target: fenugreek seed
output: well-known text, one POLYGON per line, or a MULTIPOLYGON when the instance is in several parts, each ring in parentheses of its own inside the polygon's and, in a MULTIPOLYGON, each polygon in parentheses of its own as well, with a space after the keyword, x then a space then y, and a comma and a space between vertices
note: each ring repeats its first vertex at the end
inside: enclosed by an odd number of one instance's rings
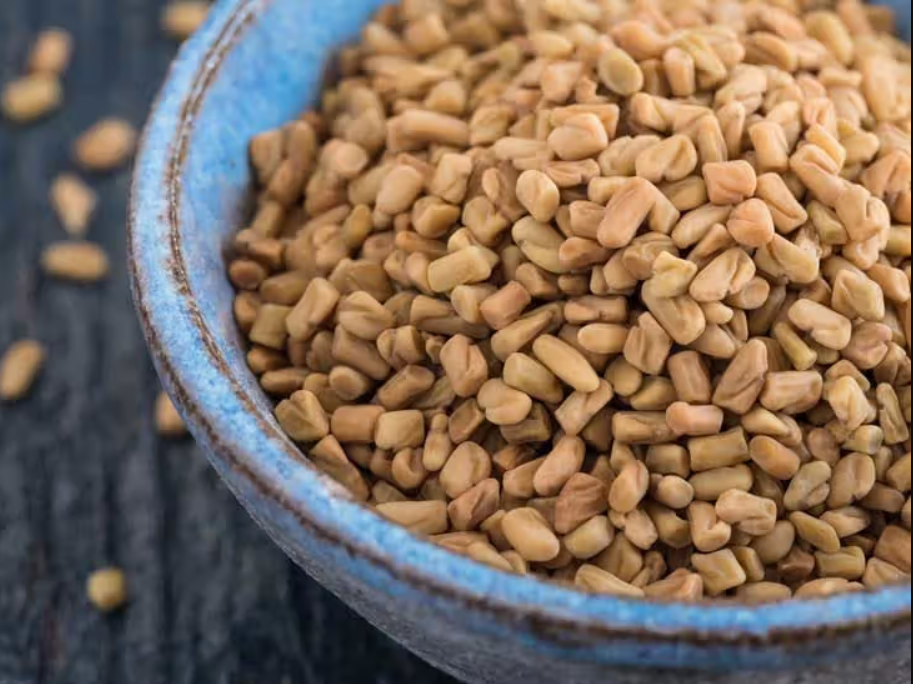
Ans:
POLYGON ((422 446, 425 436, 424 418, 421 412, 416 410, 391 411, 380 415, 377 420, 374 441, 378 448, 395 450, 412 447, 416 448, 422 446))
POLYGON ((78 164, 90 171, 111 171, 122 166, 132 158, 138 137, 133 126, 125 120, 114 118, 107 118, 99 121, 79 136, 73 144, 73 155, 78 164))
POLYGON ((83 283, 92 283, 100 281, 106 277, 110 268, 108 256, 100 246, 92 243, 71 241, 54 243, 45 248, 41 256, 41 264, 43 271, 53 277, 83 283))
POLYGON ((555 446, 536 470, 533 479, 533 486, 537 494, 541 496, 554 496, 558 494, 573 475, 581 470, 586 450, 586 446, 581 438, 566 436, 559 440, 555 446))
POLYGON ((911 571, 910 551, 911 547, 911 532, 896 525, 888 525, 880 536, 874 551, 875 557, 892 565, 909 575, 911 571))
POLYGON ((743 491, 750 491, 754 482, 754 477, 750 467, 743 465, 717 468, 697 473, 691 476, 689 481, 695 492, 696 499, 703 501, 715 501, 726 491, 733 489, 739 489, 743 491))
POLYGON ((746 583, 747 577, 744 570, 731 550, 724 549, 710 554, 695 554, 692 558, 692 564, 703 580, 705 591, 711 595, 718 595, 742 585, 746 583))
POLYGON ((828 553, 837 553, 840 548, 840 541, 834 528, 825 522, 803 512, 795 512, 789 515, 789 519, 795 527, 797 535, 803 540, 821 551, 828 553))
POLYGON ((797 454, 777 440, 767 436, 760 435, 753 438, 748 446, 751 460, 767 473, 780 480, 790 480, 799 470, 802 461, 797 454))
POLYGON ((175 407, 168 395, 163 392, 157 396, 154 411, 154 418, 156 429, 159 435, 167 437, 180 437, 187 434, 187 428, 183 419, 175 407))
POLYGON ((575 577, 575 585, 580 588, 598 593, 631 597, 643 597, 644 591, 624 581, 595 565, 583 564, 577 571, 575 577))
POLYGON ((380 515, 418 534, 427 535, 442 534, 448 530, 447 504, 442 501, 396 501, 377 505, 376 509, 380 515))
POLYGON ((515 550, 526 560, 530 562, 547 562, 556 558, 560 551, 560 543, 558 539, 550 529, 546 520, 539 512, 532 508, 525 507, 515 509, 507 512, 502 521, 502 529, 505 536, 515 550))
POLYGON ((777 506, 773 500, 761 497, 736 489, 732 489, 723 493, 716 502, 716 511, 719 518, 739 530, 754 537, 766 535, 773 531, 777 518, 777 506))
POLYGON ((582 392, 595 392, 599 387, 599 378, 592 366, 580 352, 565 342, 551 335, 540 335, 533 343, 533 350, 538 360, 560 379, 575 389, 582 392))
POLYGON ((587 560, 596 556, 608 547, 614 537, 614 529, 610 524, 608 519, 602 515, 594 515, 562 538, 562 542, 574 558, 582 560, 587 560))
POLYGON ((40 73, 58 76, 62 75, 67 69, 71 58, 73 41, 71 35, 63 29, 57 28, 51 28, 40 31, 30 52, 28 60, 28 70, 32 73, 40 73))
POLYGON ((161 20, 163 29, 173 38, 180 40, 185 40, 195 33, 205 20, 208 14, 210 6, 208 2, 193 0, 172 0, 163 11, 161 20))
POLYGON ((598 74, 601 82, 614 93, 625 97, 630 96, 642 89, 644 85, 644 77, 640 67, 634 59, 626 52, 620 49, 608 49, 600 55, 597 66, 598 74))
POLYGON ((690 454, 692 471, 697 472, 732 466, 749 461, 749 449, 744 430, 739 427, 718 435, 695 437, 688 440, 688 449, 690 454))
POLYGON ((46 350, 42 344, 34 340, 25 339, 15 342, 6 350, 0 359, 0 401, 16 401, 25 397, 30 391, 42 369, 46 356, 46 350))
POLYGON ((96 609, 104 613, 112 612, 124 606, 128 599, 127 582, 125 574, 121 569, 113 567, 99 569, 92 572, 87 579, 86 588, 88 599, 96 609))
POLYGON ((856 501, 861 500, 871 492, 876 482, 877 475, 874 460, 868 455, 861 453, 852 453, 843 457, 834 465, 830 479, 827 500, 829 508, 834 509, 852 505, 856 501))
POLYGON ((0 109, 8 120, 18 123, 29 123, 44 117, 60 107, 63 100, 63 89, 56 75, 51 75, 43 73, 35 73, 11 82, 5 86, 0 97, 0 109))
POLYGON ((51 187, 50 200, 65 231, 74 237, 81 237, 85 235, 99 199, 94 191, 77 176, 70 173, 66 173, 57 177, 51 187))

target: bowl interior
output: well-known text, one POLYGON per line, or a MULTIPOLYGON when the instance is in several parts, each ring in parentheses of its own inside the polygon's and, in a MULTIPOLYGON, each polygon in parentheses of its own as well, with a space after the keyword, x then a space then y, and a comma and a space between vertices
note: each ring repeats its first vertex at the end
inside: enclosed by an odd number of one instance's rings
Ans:
POLYGON ((509 576, 441 550, 386 522, 365 507, 339 496, 339 488, 300 459, 298 449, 284 436, 272 416, 272 405, 246 367, 243 348, 232 317, 233 291, 226 278, 223 247, 244 220, 250 200, 247 142, 252 135, 293 119, 317 97, 327 58, 334 50, 352 38, 382 0, 224 0, 216 6, 206 27, 185 46, 171 73, 148 126, 136 174, 132 206, 130 251, 137 305, 159 371, 199 441, 242 502, 287 549, 296 545, 295 531, 274 521, 269 508, 275 501, 379 564, 407 570, 426 584, 491 605, 531 611, 550 621, 600 625, 617 629, 697 630, 723 639, 740 634, 764 635, 774 632, 858 624, 874 620, 909 619, 910 585, 815 601, 798 601, 748 610, 732 606, 661 604, 589 595, 528 579, 509 576))

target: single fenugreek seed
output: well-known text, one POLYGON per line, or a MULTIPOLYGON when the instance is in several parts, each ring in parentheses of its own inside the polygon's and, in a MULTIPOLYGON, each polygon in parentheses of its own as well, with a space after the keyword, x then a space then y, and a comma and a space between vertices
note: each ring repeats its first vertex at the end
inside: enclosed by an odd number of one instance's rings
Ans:
POLYGON ((57 76, 44 73, 35 73, 11 82, 5 86, 0 97, 0 109, 5 117, 11 121, 18 123, 29 123, 44 117, 60 107, 63 100, 63 91, 57 76))
POLYGON ((137 135, 133 126, 125 120, 116 118, 107 118, 99 121, 79 136, 73 144, 73 155, 78 164, 90 171, 109 171, 119 168, 132 158, 136 144, 137 135))
POLYGON ((72 36, 66 31, 60 28, 51 28, 40 31, 31 49, 28 60, 28 70, 32 73, 40 73, 58 76, 62 75, 67 69, 71 58, 73 43, 72 36))
POLYGON ((101 247, 93 243, 72 241, 54 243, 45 248, 41 256, 41 267, 49 276, 81 283, 94 283, 106 277, 110 269, 108 256, 101 247))
POLYGON ((51 187, 49 198, 62 225, 68 234, 74 237, 83 237, 86 233, 97 204, 97 194, 77 176, 73 174, 66 173, 57 177, 51 187))
POLYGON ((183 419, 169 397, 166 393, 160 392, 156 399, 154 413, 154 417, 156 429, 159 435, 166 437, 180 437, 187 434, 187 427, 183 419))
POLYGON ((34 340, 27 339, 15 342, 6 350, 0 359, 0 401, 16 401, 25 397, 30 391, 42 369, 46 356, 46 350, 42 344, 34 340))
POLYGON ((96 570, 90 574, 87 580, 86 589, 88 599, 96 609, 104 613, 112 612, 122 607, 127 601, 128 597, 126 576, 120 568, 109 567, 96 570))
POLYGON ((162 27, 170 37, 180 40, 186 40, 200 27, 207 17, 210 7, 209 3, 202 0, 172 0, 163 10, 161 19, 162 27))

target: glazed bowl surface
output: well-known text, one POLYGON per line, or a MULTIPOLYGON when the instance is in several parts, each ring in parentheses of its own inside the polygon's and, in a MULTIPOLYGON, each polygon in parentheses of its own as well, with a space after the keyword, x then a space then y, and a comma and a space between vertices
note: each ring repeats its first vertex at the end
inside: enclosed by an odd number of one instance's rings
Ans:
POLYGON ((243 344, 232 317, 232 289, 225 275, 225 246, 244 219, 252 201, 246 143, 252 135, 291 120, 317 98, 329 55, 354 37, 381 0, 223 0, 215 5, 206 26, 182 48, 150 118, 137 164, 131 206, 129 254, 136 305, 158 372, 210 461, 250 514, 301 567, 372 623, 432 663, 468 682, 491 682, 600 681, 611 673, 615 681, 638 681, 637 667, 729 671, 748 669, 788 668, 895 647, 910 639, 911 590, 909 585, 812 601, 796 601, 754 608, 718 604, 686 605, 597 596, 498 572, 425 542, 342 495, 340 488, 307 463, 273 418, 271 404, 246 366, 243 344))

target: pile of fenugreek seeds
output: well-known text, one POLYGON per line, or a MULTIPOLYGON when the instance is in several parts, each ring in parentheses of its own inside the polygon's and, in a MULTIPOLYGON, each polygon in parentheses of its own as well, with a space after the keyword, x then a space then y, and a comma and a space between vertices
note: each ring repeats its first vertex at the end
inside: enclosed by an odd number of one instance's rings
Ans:
MULTIPOLYGON (((87 286, 102 281, 109 275, 110 261, 102 245, 86 240, 98 203, 97 193, 75 172, 63 172, 51 182, 48 199, 68 239, 52 243, 45 248, 40 258, 40 266, 47 277, 87 286)), ((25 74, 5 84, 0 92, 0 116, 17 127, 33 124, 54 114, 64 105, 63 81, 74 53, 74 39, 67 31, 56 27, 43 29, 32 43, 26 62, 25 74)), ((109 117, 100 120, 77 138, 72 145, 72 159, 81 172, 89 174, 120 171, 132 160, 137 137, 133 126, 121 118, 109 117)), ((0 405, 26 399, 40 375, 47 358, 45 346, 38 340, 26 338, 14 341, 0 353, 0 405)), ((127 582, 123 571, 115 567, 97 569, 87 578, 86 591, 88 599, 97 610, 108 612, 120 608, 127 600, 127 582)), ((207 0, 172 0, 162 10, 161 27, 171 38, 182 40, 190 36, 205 20, 209 7, 207 0)), ((186 434, 186 426, 166 394, 160 393, 155 401, 154 420, 158 433, 164 437, 179 437, 186 434)))
POLYGON ((319 109, 252 140, 249 152, 260 196, 251 224, 238 234, 228 276, 237 288, 234 313, 250 344, 248 362, 265 391, 277 398, 276 418, 314 464, 384 516, 447 548, 503 570, 566 582, 596 592, 686 600, 728 596, 751 602, 826 595, 910 579, 910 420, 911 78, 909 49, 893 37, 891 13, 850 0, 669 0, 406 0, 380 11, 339 59, 340 80, 326 86, 319 109))

